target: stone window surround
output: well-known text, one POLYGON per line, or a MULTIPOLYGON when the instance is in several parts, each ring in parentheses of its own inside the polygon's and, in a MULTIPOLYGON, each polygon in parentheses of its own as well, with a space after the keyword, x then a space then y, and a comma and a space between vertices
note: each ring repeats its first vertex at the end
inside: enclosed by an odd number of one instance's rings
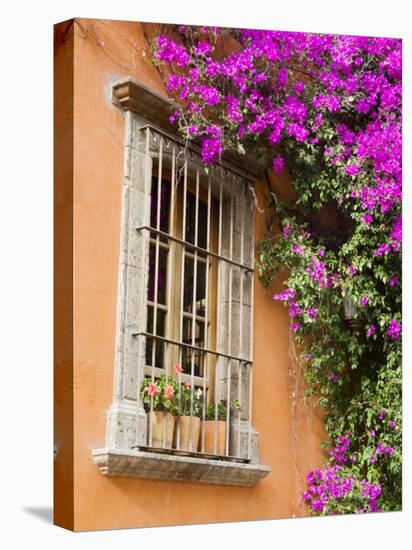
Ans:
MULTIPOLYGON (((153 159, 147 157, 139 128, 155 123, 163 134, 163 128, 170 128, 168 118, 172 108, 171 102, 130 78, 116 82, 113 87, 113 103, 125 111, 125 156, 122 209, 121 246, 118 299, 114 399, 107 416, 106 447, 93 450, 93 458, 103 475, 125 476, 192 481, 207 483, 251 486, 269 473, 270 467, 259 464, 258 435, 244 410, 238 429, 233 429, 233 443, 242 448, 242 456, 246 456, 247 439, 251 437, 249 462, 237 462, 186 457, 141 451, 132 446, 146 443, 146 415, 143 409, 136 410, 137 378, 137 365, 143 365, 145 356, 144 339, 133 336, 139 331, 144 331, 146 319, 144 293, 147 283, 147 271, 144 267, 145 252, 149 249, 147 231, 137 233, 136 227, 150 224, 150 193, 145 192, 147 168, 151 174, 153 159)), ((217 178, 223 178, 226 196, 230 196, 228 182, 233 181, 230 190, 238 189, 254 180, 258 171, 247 161, 248 171, 245 170, 244 160, 233 157, 219 163, 217 178)), ((242 309, 247 336, 240 349, 236 334, 232 334, 232 352, 246 358, 251 354, 252 293, 252 279, 250 278, 250 293, 246 292, 242 309)), ((245 230, 246 257, 253 266, 253 204, 251 193, 244 193, 248 200, 245 230)), ((194 146, 187 150, 189 164, 198 162, 199 154, 194 146)), ((239 300, 232 299, 233 312, 239 316, 239 300)), ((224 351, 225 336, 218 342, 218 349, 224 351)), ((236 278, 236 271, 233 279, 234 297, 236 297, 236 278)), ((235 216, 234 224, 239 232, 239 216, 235 216)), ((227 318, 227 299, 225 314, 222 300, 222 318, 227 318)), ((236 379, 231 378, 232 384, 236 384, 236 379)), ((173 141, 179 138, 172 136, 173 141)))

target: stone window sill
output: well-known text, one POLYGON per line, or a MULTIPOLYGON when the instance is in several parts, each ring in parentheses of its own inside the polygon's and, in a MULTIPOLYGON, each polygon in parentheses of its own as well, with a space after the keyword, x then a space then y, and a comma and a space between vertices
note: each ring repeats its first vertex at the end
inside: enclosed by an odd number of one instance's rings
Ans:
POLYGON ((92 454, 94 461, 103 475, 112 476, 121 476, 165 480, 173 480, 211 484, 252 487, 260 480, 267 476, 271 470, 267 465, 242 463, 225 460, 214 460, 194 457, 165 454, 135 450, 123 450, 104 448, 94 450, 92 454))

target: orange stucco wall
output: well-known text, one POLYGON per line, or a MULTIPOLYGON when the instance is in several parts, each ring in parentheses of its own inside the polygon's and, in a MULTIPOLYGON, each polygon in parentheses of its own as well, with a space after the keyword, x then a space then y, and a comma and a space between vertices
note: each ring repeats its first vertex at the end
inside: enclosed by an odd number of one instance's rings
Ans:
MULTIPOLYGON (((114 356, 123 156, 124 114, 112 104, 110 98, 111 83, 122 77, 129 75, 165 95, 165 90, 158 73, 150 61, 143 27, 141 23, 79 19, 65 33, 57 32, 56 60, 63 63, 68 40, 74 40, 74 58, 73 251, 73 381, 74 530, 85 530, 278 518, 303 515, 305 511, 299 500, 306 470, 320 465, 322 458, 319 444, 324 435, 320 413, 302 398, 302 373, 291 361, 287 311, 272 299, 273 291, 281 289, 281 280, 267 290, 255 277, 254 341, 254 395, 253 422, 260 435, 261 462, 272 467, 272 473, 253 488, 245 488, 123 478, 108 478, 101 475, 91 456, 92 449, 105 446, 106 412, 112 401, 113 393, 114 356)), ((58 524, 70 527, 58 491, 64 489, 57 478, 56 519, 58 524)), ((64 421, 59 417, 58 434, 63 452, 69 438, 64 432, 64 421)), ((256 239, 265 229, 265 214, 256 213, 256 239)), ((273 177, 272 186, 286 189, 289 183, 286 177, 283 181, 273 177)), ((262 183, 258 188, 259 202, 264 205, 264 187, 262 183)), ((64 318, 56 317, 56 328, 64 324, 64 318)), ((64 109, 64 100, 56 104, 57 111, 64 109)), ((64 160, 56 169, 66 170, 64 160)), ((57 185, 65 181, 57 175, 57 185)))

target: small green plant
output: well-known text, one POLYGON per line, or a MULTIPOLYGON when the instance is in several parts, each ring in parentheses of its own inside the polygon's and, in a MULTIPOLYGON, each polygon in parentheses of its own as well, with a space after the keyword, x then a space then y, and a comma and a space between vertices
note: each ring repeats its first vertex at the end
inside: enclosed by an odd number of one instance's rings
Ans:
MULTIPOLYGON (((227 400, 221 400, 217 405, 214 403, 209 404, 206 410, 205 420, 214 420, 217 418, 218 421, 227 421, 227 400)), ((240 410, 240 402, 236 399, 232 399, 230 403, 231 409, 236 410, 240 410)))
POLYGON ((180 393, 178 389, 176 398, 177 404, 177 414, 181 416, 190 416, 190 415, 201 418, 202 414, 202 410, 203 404, 202 396, 203 392, 201 388, 193 389, 189 383, 182 383, 180 386, 180 393))

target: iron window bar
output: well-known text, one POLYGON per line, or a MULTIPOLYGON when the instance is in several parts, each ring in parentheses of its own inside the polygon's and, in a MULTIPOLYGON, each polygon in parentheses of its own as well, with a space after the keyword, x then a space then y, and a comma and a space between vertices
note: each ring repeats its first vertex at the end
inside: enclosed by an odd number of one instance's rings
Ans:
POLYGON ((227 359, 228 360, 236 361, 251 365, 254 364, 252 360, 243 358, 215 350, 212 350, 205 347, 201 347, 190 344, 176 340, 163 336, 156 334, 150 333, 146 331, 140 331, 132 330, 131 335, 137 337, 146 337, 158 340, 168 344, 183 347, 208 354, 210 354, 227 359))
MULTIPOLYGON (((141 225, 143 226, 134 227, 136 231, 146 230, 150 232, 169 239, 188 248, 190 248, 198 252, 208 255, 232 265, 238 267, 243 270, 250 273, 254 273, 254 268, 236 261, 220 254, 203 248, 163 231, 152 227, 148 225, 141 225)), ((202 258, 198 257, 198 261, 202 261, 202 258)))
MULTIPOLYGON (((181 272, 180 301, 179 324, 179 341, 183 343, 183 335, 184 319, 183 315, 184 309, 184 287, 183 283, 185 274, 185 255, 186 249, 185 244, 183 244, 181 254, 181 272)), ((185 236, 186 232, 186 218, 187 196, 187 182, 188 164, 186 156, 184 159, 183 192, 183 207, 182 230, 182 236, 185 236)), ((179 452, 181 443, 181 429, 180 422, 177 422, 176 431, 176 447, 179 452)), ((181 372, 178 379, 178 405, 180 410, 182 397, 181 393, 182 381, 181 372)), ((183 359, 183 346, 179 345, 178 349, 179 351, 179 364, 182 365, 183 359)), ((175 180, 171 180, 173 189, 175 185, 175 180)))
MULTIPOLYGON (((211 206, 211 179, 209 174, 208 180, 207 199, 207 218, 206 241, 206 248, 208 252, 210 248, 210 228, 211 206)), ((206 418, 206 381, 209 375, 209 366, 208 355, 206 355, 204 363, 203 392, 202 423, 204 429, 206 418)), ((209 277, 210 257, 207 253, 206 258, 206 268, 205 291, 206 298, 209 296, 209 277)), ((205 346, 208 345, 209 331, 209 320, 207 320, 204 325, 204 340, 205 346)), ((204 453, 205 443, 205 430, 202 429, 200 445, 201 452, 204 453)), ((209 299, 206 299, 204 312, 205 318, 209 318, 209 299)))
MULTIPOLYGON (((145 165, 144 168, 144 183, 145 195, 149 197, 151 190, 151 169, 149 152, 150 148, 150 132, 146 130, 144 138, 145 165)), ((141 398, 142 376, 145 376, 144 370, 138 367, 137 372, 136 401, 137 403, 137 411, 139 411, 141 406, 141 398)), ((149 254, 143 256, 144 287, 148 282, 149 260, 148 258, 149 254)), ((150 234, 143 234, 144 245, 145 249, 150 247, 150 234)), ((139 431, 139 412, 136 413, 136 440, 138 443, 139 431)), ((147 297, 143 292, 141 297, 142 303, 142 310, 147 307, 147 297)), ((146 217, 149 216, 149 224, 150 222, 150 210, 146 212, 146 217)), ((153 364, 152 366, 152 373, 153 371, 153 364)))
MULTIPOLYGON (((165 140, 167 150, 170 147, 166 144, 169 141, 180 148, 182 153, 184 154, 188 153, 193 163, 199 166, 203 164, 202 159, 201 148, 192 142, 189 149, 187 142, 177 136, 172 134, 153 124, 145 124, 138 127, 138 131, 147 138, 150 144, 150 137, 154 143, 161 137, 165 140)), ((220 159, 219 163, 220 166, 252 184, 256 178, 249 173, 228 162, 224 159, 220 159)), ((155 159, 160 159, 159 151, 151 151, 151 157, 155 159)), ((179 152, 177 156, 181 153, 179 152)))
MULTIPOLYGON (((159 249, 160 237, 158 233, 156 236, 155 253, 154 294, 153 321, 153 333, 157 334, 158 293, 158 284, 159 280, 158 276, 159 270, 159 249)), ((159 153, 159 165, 157 191, 156 226, 158 231, 160 228, 160 213, 161 199, 162 177, 163 145, 163 137, 160 138, 159 153)), ((149 445, 152 446, 153 434, 154 399, 153 393, 150 398, 149 425, 149 445)), ((152 344, 152 356, 151 363, 152 367, 151 374, 151 383, 154 384, 155 380, 154 370, 157 350, 157 340, 155 339, 152 344)), ((165 429, 163 429, 163 446, 165 442, 165 429)))

